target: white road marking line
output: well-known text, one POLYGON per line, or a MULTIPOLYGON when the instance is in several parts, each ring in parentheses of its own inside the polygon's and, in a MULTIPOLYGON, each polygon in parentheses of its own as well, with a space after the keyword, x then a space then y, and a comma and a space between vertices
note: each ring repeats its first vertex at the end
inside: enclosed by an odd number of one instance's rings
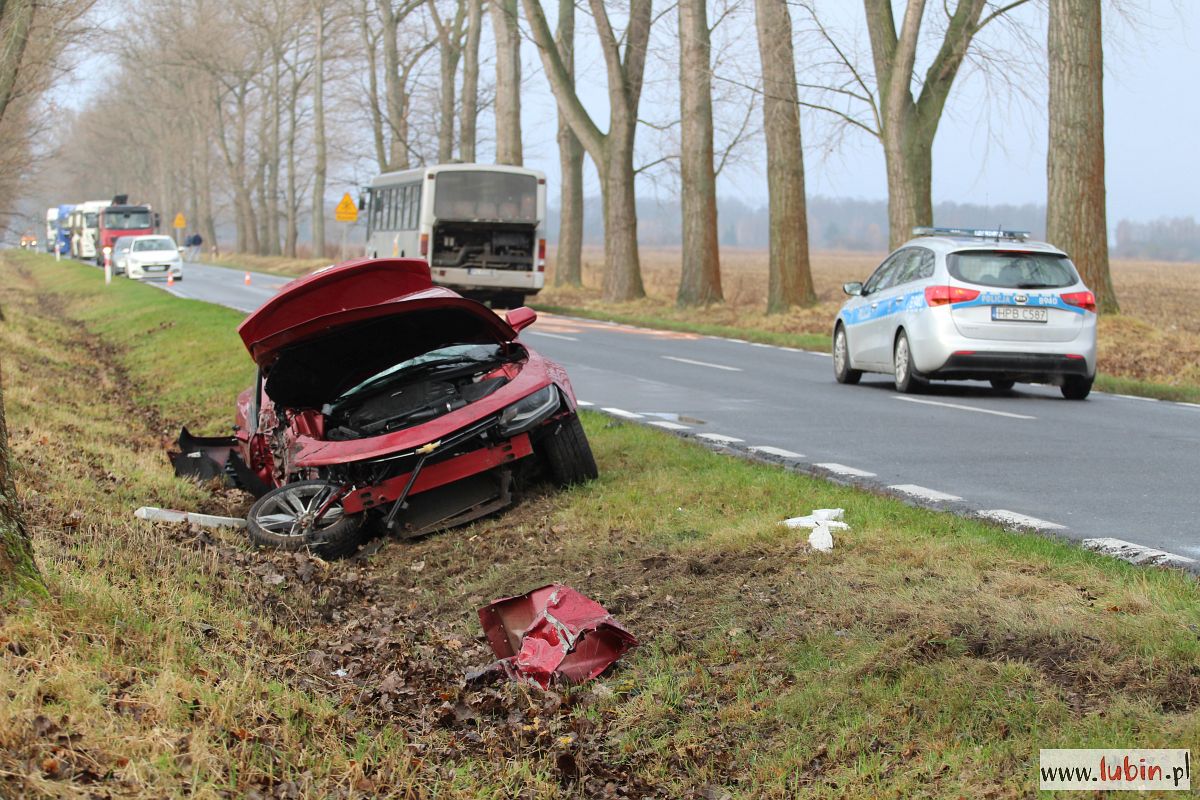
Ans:
POLYGON ((783 458, 795 459, 804 458, 803 454, 798 453, 788 450, 772 446, 753 446, 749 448, 752 451, 764 454, 771 455, 783 458))
POLYGON ((774 347, 773 345, 765 343, 760 343, 755 342, 750 344, 755 347, 766 348, 774 347))
POLYGON ((1200 404, 1196 403, 1186 402, 1180 401, 1175 404, 1182 406, 1193 408, 1200 408, 1200 404))
POLYGON ((818 356, 828 358, 832 358, 832 354, 818 351, 804 351, 812 354, 818 356))
POLYGON ((700 438, 719 443, 726 444, 743 442, 744 440, 739 438, 713 433, 703 433, 696 435, 700 438))
POLYGON ((1157 402, 1157 398, 1146 397, 1123 394, 1116 394, 1115 396, 1127 399, 1133 400, 1153 402, 1157 402))
POLYGON ((617 408, 605 407, 602 410, 612 415, 628 419, 643 419, 642 415, 617 408))
POLYGON ((959 501, 964 498, 917 485, 910 484, 890 485, 890 489, 922 499, 934 502, 955 501, 959 501))
POLYGON ((672 356, 662 355, 661 358, 681 363, 728 371, 742 371, 741 368, 707 362, 672 356))
POLYGON ((577 399, 576 404, 581 407, 590 407, 595 406, 593 402, 582 400, 577 399))
POLYGON ((575 337, 538 331, 528 331, 527 333, 531 335, 567 341, 579 341, 579 339, 575 337))
POLYGON ((1037 418, 1033 416, 1000 411, 959 404, 914 398, 901 395, 892 395, 895 399, 913 403, 936 406, 987 414, 1015 419, 1036 420, 1037 418))
POLYGON ((683 430, 689 430, 690 426, 680 424, 673 422, 659 420, 661 421, 652 421, 647 424, 653 425, 668 430, 676 431, 683 430))
POLYGON ((1064 530, 1066 526, 1003 509, 978 511, 979 516, 994 521, 1009 525, 1040 530, 1064 530))
POLYGON ((1107 554, 1137 565, 1149 564, 1182 567, 1197 564, 1195 559, 1114 538, 1106 537, 1083 540, 1083 546, 1087 549, 1107 554))
POLYGON ((833 462, 817 463, 816 466, 841 475, 856 477, 876 477, 875 473, 862 470, 833 462))

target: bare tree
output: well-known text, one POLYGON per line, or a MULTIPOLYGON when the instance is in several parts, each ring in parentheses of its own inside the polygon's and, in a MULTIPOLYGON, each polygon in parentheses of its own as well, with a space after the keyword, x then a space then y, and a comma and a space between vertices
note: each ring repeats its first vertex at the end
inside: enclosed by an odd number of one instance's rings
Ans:
POLYGON ((314 257, 323 258, 325 254, 326 238, 325 197, 327 174, 327 148, 325 126, 325 65, 326 9, 323 0, 317 0, 314 4, 315 32, 314 47, 313 116, 314 157, 312 207, 312 248, 314 257))
POLYGON ((782 312, 795 305, 809 305, 815 302, 809 257, 804 167, 790 15, 785 0, 756 0, 756 22, 763 78, 763 109, 767 156, 769 207, 769 260, 768 313, 782 312))
POLYGON ((1103 60, 1101 0, 1050 0, 1048 35, 1049 73, 1049 138, 1047 160, 1048 192, 1046 226, 1047 239, 1067 251, 1097 299, 1097 306, 1103 311, 1120 311, 1110 276, 1106 216, 1103 86, 1103 60))
POLYGON ((444 20, 438 10, 435 0, 429 0, 428 7, 438 36, 440 65, 438 135, 438 163, 450 162, 453 157, 455 134, 456 85, 459 62, 463 53, 465 28, 468 10, 466 0, 457 0, 453 18, 444 20))
MULTIPOLYGON (((561 177, 560 192, 560 225, 555 265, 555 285, 582 286, 582 256, 584 201, 583 190, 583 148, 563 112, 558 110, 557 142, 559 147, 561 177)), ((559 0, 556 33, 556 46, 572 89, 574 91, 575 8, 574 0, 559 0)))
POLYGON ((682 272, 677 294, 677 305, 682 307, 706 305, 722 301, 720 266, 717 230, 716 175, 714 169, 714 148, 711 47, 705 0, 679 0, 678 5, 681 135, 680 159, 682 220, 682 272))
POLYGON ((523 165, 520 89, 521 77, 520 45, 521 39, 518 24, 518 0, 489 0, 496 51, 496 94, 495 103, 496 135, 496 162, 500 164, 523 165))
POLYGON ((607 133, 601 131, 584 107, 574 87, 571 75, 559 54, 539 0, 524 0, 524 8, 546 73, 559 108, 600 172, 605 234, 605 274, 603 296, 607 301, 624 301, 644 297, 637 240, 634 152, 637 118, 651 23, 651 0, 630 0, 627 27, 620 37, 613 29, 603 0, 589 0, 606 66, 609 102, 609 129, 607 133))
POLYGON ((482 0, 465 0, 467 7, 467 25, 463 56, 463 73, 460 109, 460 137, 459 150, 462 161, 469 162, 476 162, 477 129, 477 120, 479 96, 479 77, 480 63, 479 56, 482 22, 482 0))

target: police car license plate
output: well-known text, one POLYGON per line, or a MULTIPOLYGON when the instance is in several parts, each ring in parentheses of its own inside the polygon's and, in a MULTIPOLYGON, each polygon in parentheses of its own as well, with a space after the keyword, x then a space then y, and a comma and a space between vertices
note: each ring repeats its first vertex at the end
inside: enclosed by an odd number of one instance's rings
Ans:
POLYGON ((1048 321, 1048 308, 1035 308, 1020 306, 992 306, 992 319, 998 321, 1035 322, 1044 323, 1048 321))

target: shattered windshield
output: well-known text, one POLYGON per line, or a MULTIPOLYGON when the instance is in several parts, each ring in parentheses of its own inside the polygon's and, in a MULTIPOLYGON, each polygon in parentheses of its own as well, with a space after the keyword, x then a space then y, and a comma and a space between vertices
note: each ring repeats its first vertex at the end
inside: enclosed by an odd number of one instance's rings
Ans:
POLYGON ((404 374, 420 369, 431 369, 443 365, 470 363, 485 363, 493 361, 499 357, 501 349, 499 345, 455 344, 432 350, 392 366, 376 374, 343 393, 329 408, 335 408, 349 398, 368 389, 384 385, 404 374))

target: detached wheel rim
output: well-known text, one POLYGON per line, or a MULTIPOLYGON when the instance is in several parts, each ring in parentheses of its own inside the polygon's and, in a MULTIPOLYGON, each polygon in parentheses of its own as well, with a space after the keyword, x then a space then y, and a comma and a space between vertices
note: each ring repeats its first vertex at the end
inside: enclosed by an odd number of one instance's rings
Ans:
POLYGON ((256 516, 255 520, 262 529, 277 536, 302 537, 331 528, 343 519, 343 510, 340 503, 333 504, 320 519, 316 519, 318 512, 334 493, 335 487, 329 484, 320 485, 307 484, 281 487, 276 494, 266 499, 256 516))
POLYGON ((909 352, 907 339, 904 335, 897 342, 894 358, 895 379, 898 384, 902 384, 907 380, 909 369, 909 352))
POLYGON ((834 347, 834 356, 835 370, 840 374, 844 373, 847 365, 847 349, 846 338, 844 330, 839 328, 835 336, 834 347))

